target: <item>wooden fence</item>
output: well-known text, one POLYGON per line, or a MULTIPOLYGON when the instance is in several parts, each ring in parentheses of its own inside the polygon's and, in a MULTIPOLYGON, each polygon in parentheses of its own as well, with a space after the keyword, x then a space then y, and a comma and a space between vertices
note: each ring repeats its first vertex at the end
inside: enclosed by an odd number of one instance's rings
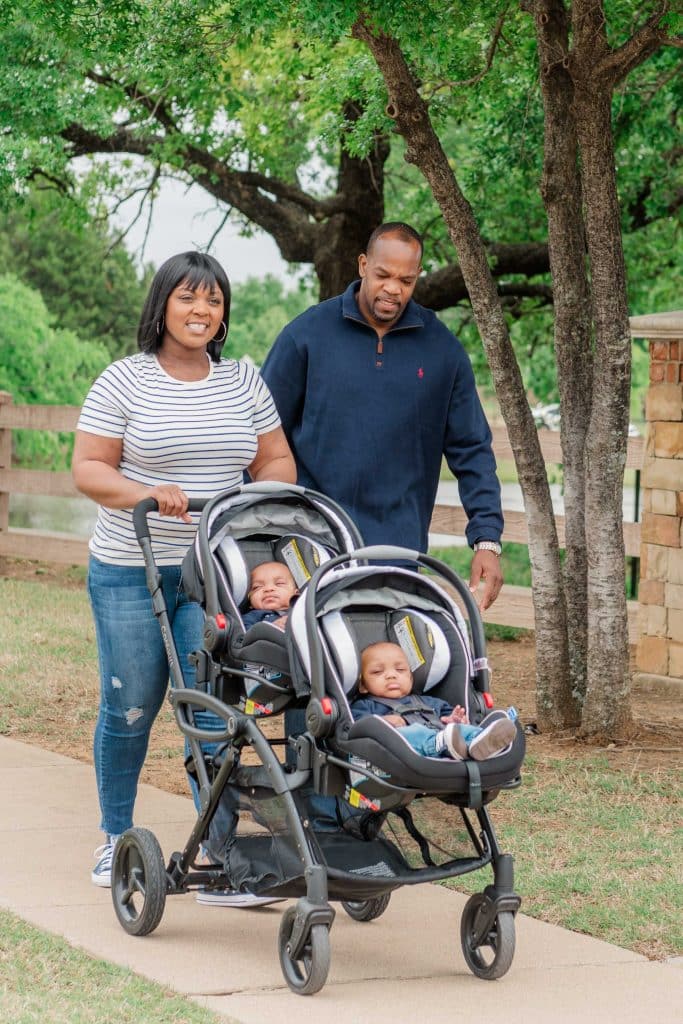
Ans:
MULTIPOLYGON (((79 407, 62 406, 14 405, 9 394, 0 392, 0 555, 71 564, 85 564, 87 560, 87 540, 66 534, 8 527, 9 494, 15 493, 62 497, 73 497, 78 495, 69 472, 17 469, 11 467, 11 434, 13 429, 71 431, 75 429, 79 413, 79 407)), ((535 627, 530 589, 506 584, 495 604, 485 614, 486 621, 530 629, 535 627)), ((432 532, 463 537, 467 518, 461 506, 436 505, 431 524, 432 532)), ((505 541, 528 545, 527 518, 525 512, 505 510, 505 541)), ((549 465, 562 463, 559 433, 541 429, 539 436, 545 462, 549 465)), ((505 427, 495 427, 493 431, 493 446, 498 463, 514 460, 505 427)), ((640 555, 640 523, 623 523, 626 554, 634 558, 640 555)), ((641 469, 645 444, 643 438, 628 438, 627 468, 641 469)), ((629 601, 629 633, 632 644, 638 640, 638 602, 629 601)), ((564 544, 564 516, 555 516, 560 544, 564 544)))

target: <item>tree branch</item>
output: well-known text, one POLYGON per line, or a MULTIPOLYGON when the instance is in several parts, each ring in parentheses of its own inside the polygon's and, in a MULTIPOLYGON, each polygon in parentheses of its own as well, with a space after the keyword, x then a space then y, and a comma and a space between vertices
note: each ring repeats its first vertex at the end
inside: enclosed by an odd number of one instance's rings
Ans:
POLYGON ((219 224, 211 236, 206 245, 206 251, 209 252, 215 240, 227 222, 232 211, 232 207, 228 206, 219 224))
MULTIPOLYGON (((296 186, 261 173, 250 171, 234 172, 244 185, 250 185, 267 192, 279 199, 285 200, 301 207, 304 211, 320 221, 340 212, 348 212, 343 195, 337 195, 324 199, 318 199, 309 195, 296 186)), ((120 89, 132 102, 142 105, 174 138, 183 140, 183 147, 192 151, 193 157, 201 166, 207 166, 215 160, 209 151, 184 142, 185 135, 172 118, 161 96, 155 97, 140 91, 137 85, 119 82, 111 76, 91 70, 86 75, 93 81, 108 88, 120 89)))
POLYGON ((679 36, 670 36, 666 29, 661 28, 661 22, 672 6, 668 0, 661 0, 657 8, 621 47, 610 49, 604 36, 604 17, 602 1, 597 5, 594 0, 574 0, 574 11, 575 25, 583 27, 573 52, 585 46, 584 59, 589 54, 599 57, 593 61, 592 78, 603 82, 610 90, 662 46, 683 46, 683 39, 679 36), (591 24, 599 30, 594 33, 584 31, 584 26, 591 24), (595 41, 600 36, 600 42, 596 48, 595 41))
MULTIPOLYGON (((144 190, 143 195, 138 206, 138 210, 133 218, 125 228, 115 236, 106 254, 107 256, 120 244, 140 218, 143 212, 145 204, 150 198, 152 192, 160 176, 160 169, 157 165, 154 169, 152 178, 144 190)), ((151 224, 152 204, 152 200, 150 200, 150 207, 147 218, 147 223, 143 243, 141 248, 143 255, 146 243, 148 239, 151 224)))
POLYGON ((90 80, 109 89, 119 89, 132 101, 141 105, 162 125, 174 134, 179 134, 179 129, 171 117, 161 97, 155 99, 138 90, 138 86, 120 82, 111 76, 89 69, 86 74, 90 80))
POLYGON ((465 80, 445 81, 436 85, 431 89, 429 94, 430 98, 443 88, 448 88, 452 89, 471 86, 477 84, 483 79, 490 69, 492 65, 496 49, 502 35, 502 30, 509 7, 509 3, 506 3, 496 23, 491 41, 488 48, 484 67, 479 73, 465 80))
POLYGON ((515 299, 524 298, 537 298, 543 300, 542 305, 548 305, 553 303, 553 289, 550 285, 527 283, 515 283, 511 282, 499 284, 497 289, 500 296, 511 297, 515 299))
MULTIPOLYGON (((282 183, 275 183, 265 176, 251 172, 234 171, 207 151, 185 142, 179 137, 179 150, 185 158, 200 169, 192 176, 207 192, 223 202, 235 207, 249 219, 271 234, 280 248, 284 258, 291 262, 308 262, 313 247, 312 236, 313 225, 306 212, 289 199, 290 188, 282 183), (274 193, 279 184, 282 195, 273 200, 264 195, 264 184, 274 193)), ((88 155, 99 152, 108 154, 131 153, 149 159, 158 159, 155 150, 166 141, 160 136, 137 137, 128 127, 120 127, 106 138, 77 124, 71 124, 61 131, 62 137, 71 144, 72 156, 88 155)))
POLYGON ((27 176, 27 180, 33 182, 40 178, 44 179, 50 186, 58 191, 62 196, 66 198, 70 197, 70 191, 68 185, 64 180, 60 179, 41 168, 34 167, 27 176))
MULTIPOLYGON (((492 275, 497 278, 518 274, 528 277, 548 273, 550 268, 549 263, 548 246, 544 243, 523 243, 519 244, 491 244, 487 246, 487 255, 491 268, 492 275)), ((436 311, 448 308, 468 297, 467 291, 462 270, 456 262, 425 275, 418 280, 414 296, 418 302, 436 311)), ((524 283, 520 283, 519 288, 530 287, 524 283)), ((514 289, 516 285, 509 285, 514 289)))

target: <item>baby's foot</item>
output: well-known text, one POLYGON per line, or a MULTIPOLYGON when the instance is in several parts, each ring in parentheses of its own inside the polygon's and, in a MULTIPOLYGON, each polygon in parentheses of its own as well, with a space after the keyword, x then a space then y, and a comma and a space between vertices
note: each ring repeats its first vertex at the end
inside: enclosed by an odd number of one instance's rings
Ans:
POLYGON ((459 761, 467 757, 467 746, 457 723, 449 723, 444 729, 437 733, 436 740, 436 745, 437 753, 441 753, 446 749, 451 758, 459 761))
POLYGON ((514 724, 507 716, 503 715, 484 728, 469 744, 469 756, 474 759, 480 761, 503 754, 511 744, 516 734, 516 728, 514 724))

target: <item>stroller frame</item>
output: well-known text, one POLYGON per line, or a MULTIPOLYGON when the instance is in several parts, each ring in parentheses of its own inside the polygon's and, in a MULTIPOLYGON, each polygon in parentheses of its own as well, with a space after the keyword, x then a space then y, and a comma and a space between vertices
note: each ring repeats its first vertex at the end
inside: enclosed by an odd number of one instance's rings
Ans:
MULTIPOLYGON (((522 900, 514 891, 513 856, 501 851, 486 805, 503 788, 516 788, 519 777, 482 792, 477 762, 464 762, 469 772, 469 791, 459 794, 396 785, 368 769, 354 765, 353 770, 386 792, 410 802, 421 795, 438 795, 444 803, 457 806, 476 855, 451 859, 441 864, 395 871, 390 877, 367 877, 327 865, 309 823, 298 808, 295 793, 312 782, 316 795, 343 795, 342 779, 350 763, 317 743, 334 729, 334 710, 324 688, 324 653, 316 627, 316 592, 325 574, 351 560, 414 561, 437 572, 458 592, 469 616, 475 662, 475 690, 484 693, 488 680, 483 627, 475 601, 463 581, 445 565, 428 555, 392 546, 363 546, 325 561, 313 574, 303 595, 311 658, 310 693, 306 710, 306 731, 294 739, 267 739, 256 719, 207 691, 220 689, 223 675, 255 679, 251 672, 219 664, 211 658, 220 611, 207 525, 212 508, 221 499, 244 490, 240 488, 208 500, 191 499, 188 511, 201 512, 197 538, 205 576, 206 607, 205 649, 196 653, 197 689, 186 687, 174 641, 152 548, 147 515, 158 508, 156 499, 145 499, 134 508, 134 525, 144 557, 147 582, 169 662, 170 687, 168 695, 179 728, 188 741, 196 774, 201 809, 183 850, 170 855, 167 864, 153 832, 133 826, 117 842, 112 869, 112 900, 118 920, 128 935, 143 936, 152 932, 162 919, 167 895, 185 893, 199 887, 231 888, 231 881, 223 864, 197 865, 197 855, 232 774, 239 786, 264 787, 282 800, 289 834, 301 861, 304 892, 299 879, 268 890, 276 897, 297 897, 282 917, 278 941, 280 962, 286 982, 297 994, 312 994, 323 988, 330 966, 329 930, 336 914, 329 900, 339 900, 348 914, 358 921, 370 921, 385 911, 392 889, 464 875, 491 864, 494 882, 468 900, 461 919, 461 942, 466 961, 474 974, 488 981, 502 976, 511 966, 515 944, 514 917, 522 900), (222 731, 208 731, 195 725, 193 709, 213 712, 224 724, 222 731), (201 743, 225 744, 212 779, 201 743), (296 753, 296 768, 287 770, 272 748, 289 743, 296 753), (251 747, 261 763, 255 767, 238 764, 242 748, 251 747), (473 810, 478 830, 466 811, 473 810)), ((267 483, 247 486, 276 496, 284 485, 267 483)), ((286 485, 287 493, 315 493, 293 485, 286 485)), ((349 834, 348 842, 364 842, 349 834)))

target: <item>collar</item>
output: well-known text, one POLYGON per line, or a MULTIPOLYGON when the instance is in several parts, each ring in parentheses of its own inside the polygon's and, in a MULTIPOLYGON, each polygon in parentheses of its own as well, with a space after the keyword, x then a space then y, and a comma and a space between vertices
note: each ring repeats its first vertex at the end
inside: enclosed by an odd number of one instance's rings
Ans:
MULTIPOLYGON (((356 297, 361 283, 360 279, 356 279, 348 287, 342 296, 342 316, 360 323, 374 330, 372 326, 365 318, 360 310, 356 297)), ((421 308, 411 297, 398 322, 391 327, 387 334, 397 331, 424 327, 424 320, 421 314, 421 308)))

